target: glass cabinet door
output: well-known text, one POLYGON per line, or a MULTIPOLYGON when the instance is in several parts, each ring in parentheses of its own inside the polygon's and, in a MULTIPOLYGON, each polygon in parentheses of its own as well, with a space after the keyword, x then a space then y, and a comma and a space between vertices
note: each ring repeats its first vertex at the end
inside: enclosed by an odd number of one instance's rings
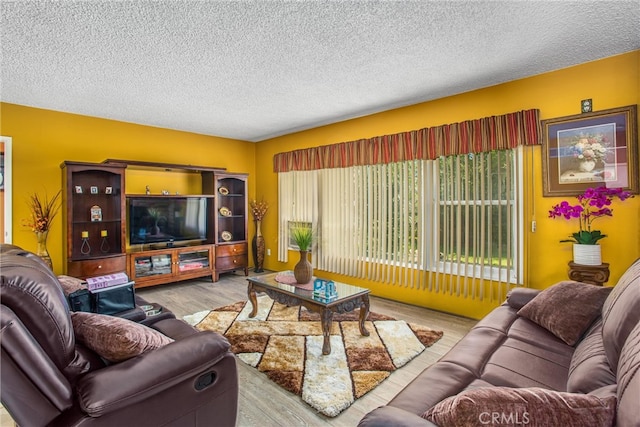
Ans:
POLYGON ((225 177, 217 179, 217 201, 218 205, 217 220, 217 238, 216 243, 238 242, 247 240, 247 207, 246 184, 246 178, 225 177))
POLYGON ((180 272, 192 271, 193 270, 208 269, 210 265, 209 249, 204 249, 200 250, 182 251, 178 254, 178 268, 180 272))
POLYGON ((170 252, 167 253, 159 253, 151 255, 142 254, 138 256, 134 256, 134 266, 135 270, 134 275, 134 279, 137 278, 147 277, 161 275, 172 275, 172 256, 170 252))

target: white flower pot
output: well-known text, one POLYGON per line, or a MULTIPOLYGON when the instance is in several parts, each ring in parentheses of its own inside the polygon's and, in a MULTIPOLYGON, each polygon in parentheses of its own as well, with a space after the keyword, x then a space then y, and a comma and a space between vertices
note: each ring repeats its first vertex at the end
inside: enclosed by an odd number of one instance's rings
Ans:
POLYGON ((601 252, 601 246, 596 244, 597 245, 593 245, 579 244, 575 243, 573 246, 573 259, 574 263, 584 265, 602 265, 601 252))

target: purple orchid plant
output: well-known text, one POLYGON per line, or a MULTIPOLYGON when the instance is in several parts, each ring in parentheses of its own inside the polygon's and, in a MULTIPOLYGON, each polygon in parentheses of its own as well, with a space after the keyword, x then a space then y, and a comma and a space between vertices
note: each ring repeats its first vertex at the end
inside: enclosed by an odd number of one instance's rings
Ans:
POLYGON ((613 215, 613 211, 610 207, 614 198, 618 198, 621 202, 631 197, 631 193, 620 188, 614 188, 598 187, 596 188, 587 188, 583 194, 577 196, 579 204, 572 206, 566 200, 556 205, 549 212, 549 217, 552 218, 562 217, 568 220, 578 217, 579 225, 579 231, 571 235, 572 239, 561 240, 561 242, 571 242, 589 245, 596 245, 600 239, 607 237, 598 230, 592 230, 592 224, 596 219, 613 215))

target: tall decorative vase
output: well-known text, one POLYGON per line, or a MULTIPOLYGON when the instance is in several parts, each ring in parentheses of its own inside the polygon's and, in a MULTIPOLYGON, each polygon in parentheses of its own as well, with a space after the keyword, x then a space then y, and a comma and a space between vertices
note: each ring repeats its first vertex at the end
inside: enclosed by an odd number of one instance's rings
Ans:
POLYGON ((602 265, 601 252, 601 246, 596 244, 597 245, 591 245, 573 243, 573 259, 574 263, 584 265, 602 265))
POLYGON ((295 265, 294 270, 294 276, 298 284, 306 284, 310 282, 312 278, 313 274, 313 268, 311 264, 307 258, 308 251, 300 251, 300 258, 299 262, 295 265))
POLYGON ((256 234, 254 237, 252 244, 253 244, 254 258, 254 272, 259 273, 264 271, 263 268, 265 252, 265 242, 261 232, 261 220, 256 220, 256 234))
POLYGON ((257 272, 258 266, 257 242, 257 235, 254 235, 251 241, 252 255, 254 268, 254 272, 257 272))
POLYGON ((48 252, 46 245, 48 234, 48 230, 46 231, 36 232, 37 243, 36 254, 38 256, 53 270, 52 260, 48 252))

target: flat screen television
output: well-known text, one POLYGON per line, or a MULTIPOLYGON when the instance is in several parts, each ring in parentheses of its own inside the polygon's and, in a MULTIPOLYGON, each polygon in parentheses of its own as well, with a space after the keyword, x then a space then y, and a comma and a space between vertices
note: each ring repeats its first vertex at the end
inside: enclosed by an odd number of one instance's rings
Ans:
POLYGON ((205 241, 207 234, 207 198, 195 196, 178 197, 174 196, 164 197, 141 197, 127 197, 128 211, 128 223, 130 244, 145 244, 182 242, 189 241, 205 241))

